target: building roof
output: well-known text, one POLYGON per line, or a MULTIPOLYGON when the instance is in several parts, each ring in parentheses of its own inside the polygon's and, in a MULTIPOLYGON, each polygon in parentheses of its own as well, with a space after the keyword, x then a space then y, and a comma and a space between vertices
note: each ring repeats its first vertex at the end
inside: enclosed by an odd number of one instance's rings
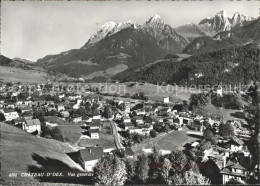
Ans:
POLYGON ((45 121, 51 123, 57 123, 58 117, 56 116, 44 116, 45 121))
POLYGON ((134 153, 132 149, 130 148, 125 148, 125 151, 124 152, 126 156, 134 156, 134 153))
POLYGON ((32 120, 25 119, 26 122, 28 126, 38 125, 42 125, 41 124, 39 120, 40 119, 30 119, 32 120))
POLYGON ((88 129, 89 133, 99 133, 99 130, 97 129, 89 129, 89 131, 88 129))
POLYGON ((233 144, 240 146, 244 145, 244 141, 243 141, 240 139, 236 137, 233 137, 232 139, 227 142, 233 144))
POLYGON ((16 123, 22 122, 26 122, 24 118, 23 117, 21 118, 13 119, 13 122, 16 123))
POLYGON ((91 127, 100 127, 101 125, 100 120, 97 120, 93 119, 91 123, 87 124, 91 127))
POLYGON ((83 161, 89 161, 98 159, 102 157, 103 155, 103 148, 101 147, 87 147, 89 148, 79 150, 79 153, 83 161))

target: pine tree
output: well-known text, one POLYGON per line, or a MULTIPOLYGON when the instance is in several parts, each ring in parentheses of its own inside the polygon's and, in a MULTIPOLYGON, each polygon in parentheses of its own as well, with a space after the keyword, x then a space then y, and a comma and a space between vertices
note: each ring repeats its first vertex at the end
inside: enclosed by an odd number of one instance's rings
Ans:
POLYGON ((149 176, 148 177, 149 167, 149 163, 148 158, 145 154, 141 154, 143 155, 139 156, 139 162, 137 167, 137 171, 136 173, 139 180, 143 183, 145 183, 149 176))

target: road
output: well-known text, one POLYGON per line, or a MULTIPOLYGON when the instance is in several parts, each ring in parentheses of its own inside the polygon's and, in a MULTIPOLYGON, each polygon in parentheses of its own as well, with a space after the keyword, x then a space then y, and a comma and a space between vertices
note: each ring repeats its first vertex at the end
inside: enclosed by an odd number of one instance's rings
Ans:
POLYGON ((112 121, 109 123, 111 124, 114 136, 115 142, 117 149, 124 149, 124 147, 121 143, 120 137, 118 132, 116 124, 112 121))

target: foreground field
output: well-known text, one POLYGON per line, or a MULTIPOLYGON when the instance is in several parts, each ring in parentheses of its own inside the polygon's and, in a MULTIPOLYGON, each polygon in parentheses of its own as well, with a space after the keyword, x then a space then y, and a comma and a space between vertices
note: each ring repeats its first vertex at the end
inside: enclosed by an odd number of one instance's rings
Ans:
POLYGON ((41 138, 36 137, 17 128, 4 123, 0 123, 1 129, 1 169, 2 179, 7 180, 18 181, 22 181, 23 183, 32 182, 71 182, 75 182, 67 176, 67 172, 74 172, 78 173, 82 171, 81 167, 78 165, 65 154, 74 150, 67 145, 67 144, 52 140, 41 138), (55 176, 45 176, 48 172, 53 174, 55 172, 63 173, 63 177, 55 176), (24 174, 33 173, 43 173, 43 175, 35 177, 35 176, 24 174))
POLYGON ((0 68, 0 80, 4 82, 12 82, 31 83, 41 83, 46 82, 48 76, 47 73, 41 70, 36 70, 38 69, 32 70, 26 70, 19 68, 2 66, 0 68))

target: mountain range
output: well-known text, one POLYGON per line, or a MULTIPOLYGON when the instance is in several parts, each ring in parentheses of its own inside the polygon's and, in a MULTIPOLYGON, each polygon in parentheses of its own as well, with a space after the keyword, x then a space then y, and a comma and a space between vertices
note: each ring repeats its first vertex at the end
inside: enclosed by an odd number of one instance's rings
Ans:
POLYGON ((48 55, 41 59, 38 59, 35 64, 55 72, 66 74, 72 77, 82 77, 85 79, 94 79, 98 77, 105 79, 114 77, 118 74, 137 69, 146 65, 154 63, 161 60, 166 56, 183 53, 193 55, 200 55, 206 53, 224 49, 231 47, 236 47, 243 46, 249 43, 259 42, 259 18, 253 18, 236 12, 232 16, 228 16, 226 11, 222 10, 212 17, 208 17, 202 20, 197 24, 191 23, 185 24, 177 28, 174 28, 168 24, 158 15, 151 16, 142 24, 138 24, 130 20, 122 23, 108 22, 101 26, 88 40, 85 45, 78 49, 74 49, 54 55, 48 55))

